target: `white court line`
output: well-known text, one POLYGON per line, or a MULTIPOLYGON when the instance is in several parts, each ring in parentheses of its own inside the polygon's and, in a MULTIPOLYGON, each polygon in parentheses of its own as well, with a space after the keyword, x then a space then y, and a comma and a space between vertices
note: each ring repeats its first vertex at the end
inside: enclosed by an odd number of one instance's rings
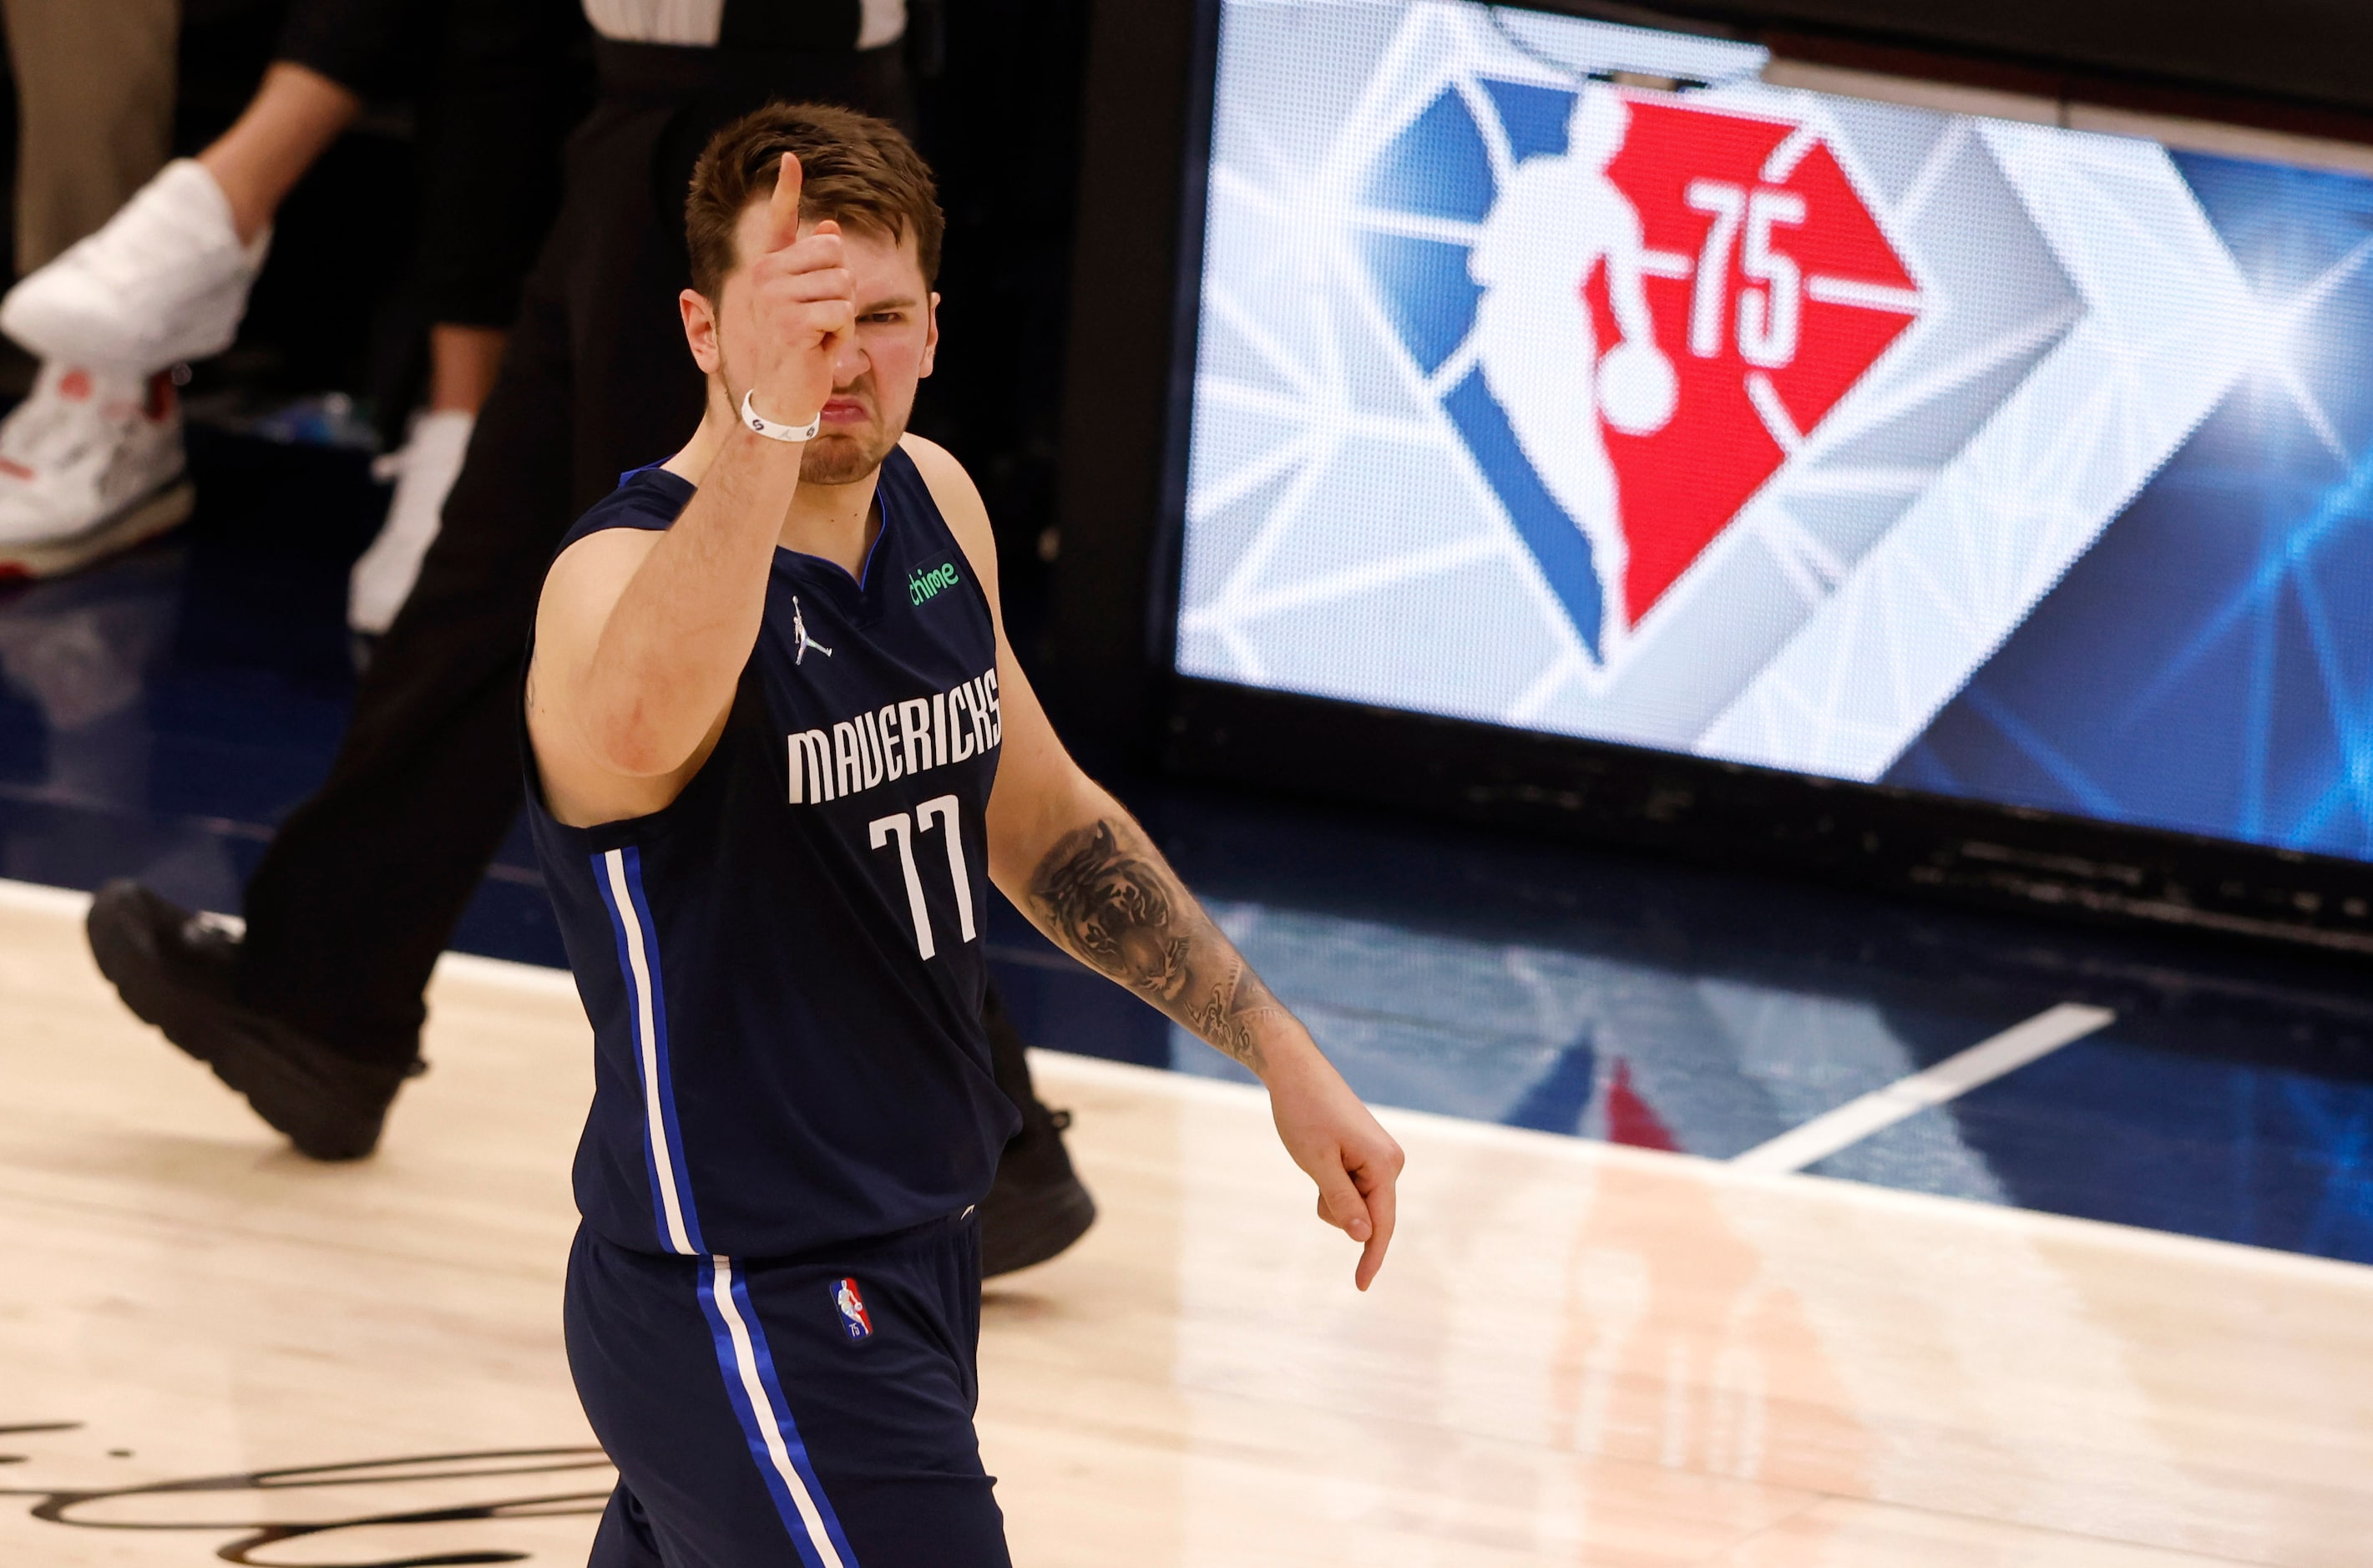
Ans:
POLYGON ((86 916, 92 900, 92 895, 83 891, 0 878, 0 908, 40 914, 62 916, 78 920, 86 916))
MULTIPOLYGON (((1398 1136, 1488 1151, 1495 1156, 1514 1153, 1584 1174, 1613 1167, 1652 1174, 1687 1168, 1717 1190, 1819 1192, 1824 1200, 1888 1212, 1928 1216, 1980 1230, 2049 1236, 2097 1246, 2115 1246, 2145 1257, 2212 1261, 2229 1268, 2316 1281, 2361 1283, 2367 1266, 2335 1258, 1958 1197, 1794 1172, 1741 1171, 1736 1163, 1472 1119, 1464 1116, 1377 1106, 1377 1119, 1398 1136)), ((1260 1085, 1201 1077, 1168 1068, 1129 1063, 1035 1047, 1029 1052, 1034 1074, 1054 1082, 1059 1094, 1090 1086, 1253 1114, 1266 1114, 1267 1093, 1260 1085)), ((1432 1167, 1422 1158, 1404 1181, 1427 1179, 1432 1167)))
POLYGON ((2117 1015, 2109 1009, 2063 1002, 1932 1067, 1850 1102, 1744 1153, 1728 1163, 1736 1168, 1768 1173, 1797 1172, 1891 1125, 2010 1072, 2109 1024, 2117 1015))

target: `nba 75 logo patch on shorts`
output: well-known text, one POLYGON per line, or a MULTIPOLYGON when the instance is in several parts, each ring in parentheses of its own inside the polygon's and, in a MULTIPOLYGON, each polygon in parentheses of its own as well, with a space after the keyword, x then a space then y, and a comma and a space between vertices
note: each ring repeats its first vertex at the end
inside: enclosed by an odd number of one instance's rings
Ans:
POLYGON ((848 1338, 853 1340, 862 1340, 870 1338, 873 1331, 869 1313, 857 1282, 853 1278, 841 1278, 834 1283, 834 1301, 848 1338))

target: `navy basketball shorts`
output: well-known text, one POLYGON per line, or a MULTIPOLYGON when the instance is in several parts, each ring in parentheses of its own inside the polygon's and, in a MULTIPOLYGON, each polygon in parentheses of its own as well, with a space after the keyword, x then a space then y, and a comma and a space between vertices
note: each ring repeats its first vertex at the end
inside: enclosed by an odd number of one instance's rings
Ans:
POLYGON ((597 1568, 1011 1568, 1001 1519, 974 1433, 979 1291, 978 1219, 966 1215, 833 1250, 826 1259, 752 1260, 654 1255, 618 1247, 579 1228, 569 1265, 564 1322, 571 1370, 590 1422, 620 1473, 589 1561, 597 1568))

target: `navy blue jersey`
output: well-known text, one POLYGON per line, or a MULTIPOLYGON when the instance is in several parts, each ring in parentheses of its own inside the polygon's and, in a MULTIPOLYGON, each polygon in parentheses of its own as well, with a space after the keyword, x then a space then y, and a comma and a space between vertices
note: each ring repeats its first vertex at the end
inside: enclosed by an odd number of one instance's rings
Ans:
MULTIPOLYGON (((584 830, 554 820, 529 760, 532 833, 596 1040, 596 1095, 575 1164, 575 1194, 589 1227, 615 1245, 644 1251, 774 1258, 906 1229, 980 1201, 1018 1116, 996 1084, 981 1021, 988 878, 985 818, 1001 739, 993 625, 986 597, 910 458, 894 451, 879 474, 880 532, 859 579, 822 557, 776 551, 760 634, 715 752, 671 804, 649 815, 584 830)), ((608 527, 669 528, 694 496, 688 481, 653 468, 634 474, 575 525, 560 548, 608 527)))

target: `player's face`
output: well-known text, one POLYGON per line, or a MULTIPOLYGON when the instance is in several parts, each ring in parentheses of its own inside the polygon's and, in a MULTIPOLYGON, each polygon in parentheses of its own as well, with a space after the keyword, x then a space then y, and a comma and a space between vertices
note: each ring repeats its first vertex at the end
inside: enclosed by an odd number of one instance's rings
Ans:
MULTIPOLYGON (((834 392, 822 410, 822 427, 802 454, 801 481, 811 485, 837 485, 860 481, 878 467, 906 429, 920 378, 929 374, 937 340, 935 307, 939 298, 925 283, 913 235, 893 241, 880 233, 842 225, 844 264, 852 275, 858 326, 838 352, 834 392)), ((736 353, 738 333, 755 330, 752 311, 737 308, 745 275, 739 267, 724 283, 718 324, 720 367, 730 407, 737 407, 747 380, 735 372, 750 356, 736 353)), ((766 242, 767 206, 761 201, 745 209, 737 229, 737 255, 757 254, 766 242)))

